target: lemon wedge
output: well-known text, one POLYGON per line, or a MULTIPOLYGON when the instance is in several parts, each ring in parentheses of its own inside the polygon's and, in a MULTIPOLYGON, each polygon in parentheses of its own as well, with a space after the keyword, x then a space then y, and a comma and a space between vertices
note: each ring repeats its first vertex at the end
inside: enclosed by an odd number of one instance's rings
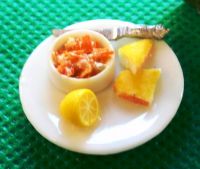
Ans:
POLYGON ((76 89, 78 90, 74 90, 67 94, 61 102, 60 105, 60 112, 62 117, 69 120, 78 125, 89 127, 94 125, 99 119, 100 121, 100 110, 98 101, 96 96, 93 91, 92 91, 88 89, 76 89))

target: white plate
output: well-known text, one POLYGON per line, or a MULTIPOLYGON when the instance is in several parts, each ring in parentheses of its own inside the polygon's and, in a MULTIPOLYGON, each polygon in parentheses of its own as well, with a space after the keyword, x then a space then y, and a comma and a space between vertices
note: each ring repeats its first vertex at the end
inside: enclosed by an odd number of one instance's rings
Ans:
MULTIPOLYGON (((43 136, 50 141, 61 147, 74 151, 89 154, 109 154, 121 152, 143 144, 157 135, 166 127, 175 115, 181 101, 183 92, 184 84, 183 75, 181 67, 176 56, 167 44, 163 41, 155 41, 155 52, 153 57, 148 66, 162 68, 162 73, 156 91, 152 107, 146 108, 132 104, 116 97, 112 90, 112 86, 110 86, 105 90, 97 94, 102 110, 102 120, 100 124, 94 128, 90 129, 81 129, 69 123, 69 124, 64 123, 60 117, 58 111, 58 106, 64 94, 55 88, 48 79, 47 66, 47 59, 50 55, 50 48, 55 38, 50 36, 37 47, 30 56, 23 68, 19 83, 20 97, 24 111, 28 119, 37 131, 43 136)), ((106 26, 132 25, 130 23, 114 20, 93 20, 91 21, 82 22, 71 26, 71 28, 92 28, 106 26)), ((115 49, 124 44, 131 42, 136 39, 126 38, 113 42, 115 49)), ((121 68, 117 59, 116 66, 116 75, 121 68)))

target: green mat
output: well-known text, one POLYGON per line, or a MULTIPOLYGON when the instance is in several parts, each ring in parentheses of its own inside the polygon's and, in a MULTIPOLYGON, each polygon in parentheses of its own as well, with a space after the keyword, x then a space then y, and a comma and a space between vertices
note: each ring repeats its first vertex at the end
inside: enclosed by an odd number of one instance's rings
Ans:
POLYGON ((99 169, 168 169, 200 169, 200 128, 199 93, 200 85, 199 81, 200 69, 200 16, 192 7, 180 0, 156 0, 152 1, 148 0, 144 0, 138 1, 134 0, 127 2, 123 0, 94 1, 90 0, 62 1, 35 0, 18 0, 14 1, 10 0, 0 0, 0 7, 0 87, 0 169, 31 168, 48 168, 99 169), (75 22, 98 18, 107 18, 123 20, 138 23, 152 24, 161 23, 172 30, 165 39, 172 48, 178 57, 183 69, 185 81, 184 97, 176 116, 167 128, 160 135, 144 145, 137 148, 120 154, 105 156, 92 156, 75 153, 62 149, 51 143, 38 134, 28 121, 23 112, 19 98, 18 83, 19 78, 23 65, 32 51, 39 43, 50 35, 51 29, 57 27, 62 28, 75 22))

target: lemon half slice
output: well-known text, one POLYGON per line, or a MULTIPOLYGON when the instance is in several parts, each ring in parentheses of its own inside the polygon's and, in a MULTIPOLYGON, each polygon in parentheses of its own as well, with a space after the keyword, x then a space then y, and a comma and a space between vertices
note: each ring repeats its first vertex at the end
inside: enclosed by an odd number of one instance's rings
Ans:
POLYGON ((71 92, 67 94, 61 102, 60 107, 60 112, 62 117, 71 121, 76 124, 89 127, 90 126, 94 125, 99 119, 100 121, 100 110, 98 101, 96 96, 93 91, 92 91, 88 89, 79 89, 77 90, 71 91, 71 92))

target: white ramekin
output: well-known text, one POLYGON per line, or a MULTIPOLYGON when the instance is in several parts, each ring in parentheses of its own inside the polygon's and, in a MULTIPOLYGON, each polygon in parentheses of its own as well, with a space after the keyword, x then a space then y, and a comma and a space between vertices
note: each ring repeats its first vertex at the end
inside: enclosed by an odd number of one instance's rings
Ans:
MULTIPOLYGON (((95 92, 101 91, 109 85, 113 79, 114 75, 115 68, 114 63, 115 65, 115 54, 112 55, 112 56, 106 65, 106 66, 101 72, 94 76, 87 78, 78 78, 68 77, 59 73, 55 67, 51 56, 49 56, 49 76, 53 84, 59 89, 64 92, 68 92, 75 89, 83 88, 87 88, 92 90, 95 92)), ((57 50, 58 49, 65 43, 67 38, 72 37, 77 37, 85 35, 89 35, 93 40, 97 40, 99 42, 105 47, 114 52, 114 50, 110 42, 103 35, 99 33, 94 31, 81 29, 82 30, 75 30, 67 32, 57 38, 53 44, 51 50, 51 54, 52 56, 52 52, 57 50)))

